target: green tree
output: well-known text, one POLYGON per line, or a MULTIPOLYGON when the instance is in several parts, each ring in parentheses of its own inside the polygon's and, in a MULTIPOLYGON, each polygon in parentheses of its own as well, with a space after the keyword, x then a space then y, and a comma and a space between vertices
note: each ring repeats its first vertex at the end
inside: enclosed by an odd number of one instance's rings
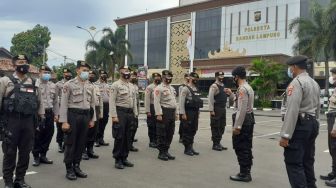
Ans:
MULTIPOLYGON (((332 47, 333 46, 332 42, 335 41, 335 32, 330 28, 336 27, 331 25, 332 22, 328 21, 330 16, 330 13, 335 11, 335 9, 331 11, 326 8, 322 7, 316 0, 311 0, 310 5, 310 9, 311 19, 299 18, 294 19, 289 26, 290 32, 294 31, 295 36, 298 40, 293 47, 294 54, 301 54, 306 55, 311 58, 315 61, 325 61, 325 90, 328 91, 329 87, 328 79, 329 75, 329 61, 331 57, 332 47)), ((325 95, 328 96, 328 92, 325 92, 325 95)), ((335 1, 333 0, 334 6, 335 7, 335 1)))
POLYGON ((277 91, 277 85, 285 81, 286 77, 285 70, 285 65, 271 61, 266 59, 261 58, 259 59, 254 59, 251 66, 249 70, 252 71, 249 73, 253 74, 258 75, 252 80, 251 85, 256 92, 256 95, 258 98, 259 105, 263 107, 269 107, 270 105, 271 99, 273 99, 277 91))
POLYGON ((63 69, 65 68, 69 69, 72 73, 72 76, 75 77, 76 75, 76 64, 74 63, 66 63, 68 64, 63 65, 65 64, 61 64, 61 66, 53 66, 52 68, 54 72, 55 72, 57 76, 57 80, 59 80, 63 79, 63 69))
MULTIPOLYGON (((11 41, 12 43, 10 50, 14 55, 22 54, 26 54, 30 59, 31 60, 33 65, 39 66, 43 64, 43 60, 44 48, 50 47, 49 46, 49 42, 51 39, 51 34, 47 26, 42 26, 38 24, 32 30, 28 30, 14 35, 14 36, 11 41)), ((46 53, 45 56, 45 61, 47 61, 48 57, 46 53)))

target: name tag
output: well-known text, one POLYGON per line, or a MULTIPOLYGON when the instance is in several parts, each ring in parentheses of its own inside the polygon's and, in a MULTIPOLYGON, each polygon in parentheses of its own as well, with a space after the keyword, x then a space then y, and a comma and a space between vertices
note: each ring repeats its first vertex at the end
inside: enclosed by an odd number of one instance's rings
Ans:
POLYGON ((23 88, 21 88, 20 91, 23 92, 33 93, 35 91, 31 88, 27 88, 29 89, 23 88))

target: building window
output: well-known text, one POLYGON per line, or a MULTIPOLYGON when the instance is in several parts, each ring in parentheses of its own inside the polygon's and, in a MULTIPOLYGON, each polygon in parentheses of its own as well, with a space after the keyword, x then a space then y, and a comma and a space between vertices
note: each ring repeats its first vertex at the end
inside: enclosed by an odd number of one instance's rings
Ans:
POLYGON ((203 11, 200 11, 196 12, 196 18, 195 25, 196 23, 195 36, 195 50, 194 55, 195 59, 201 59, 208 58, 208 52, 211 51, 220 50, 221 28, 221 18, 222 10, 221 8, 217 8, 215 9, 211 9, 203 11))
POLYGON ((148 39, 147 62, 148 68, 153 69, 158 69, 165 68, 166 66, 166 62, 167 32, 167 18, 163 18, 161 19, 152 20, 148 21, 148 39))
POLYGON ((145 29, 145 22, 140 22, 142 23, 129 24, 128 29, 128 40, 130 43, 130 51, 132 55, 132 59, 129 64, 132 65, 144 65, 144 57, 145 29))

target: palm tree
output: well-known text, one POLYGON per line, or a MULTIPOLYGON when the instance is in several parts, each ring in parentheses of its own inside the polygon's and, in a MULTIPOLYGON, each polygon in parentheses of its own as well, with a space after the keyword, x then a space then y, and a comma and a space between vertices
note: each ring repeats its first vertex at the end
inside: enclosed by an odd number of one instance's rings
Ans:
POLYGON ((327 19, 328 17, 327 21, 330 26, 330 32, 331 34, 330 39, 332 50, 332 56, 335 61, 336 59, 336 34, 335 36, 336 30, 336 0, 331 0, 329 7, 328 5, 327 14, 328 14, 327 19))
POLYGON ((86 61, 90 64, 96 69, 100 68, 98 69, 104 68, 102 69, 106 70, 106 65, 111 64, 112 62, 109 49, 106 48, 104 38, 102 38, 99 42, 92 40, 87 41, 86 48, 87 50, 90 49, 86 54, 85 57, 86 61))
MULTIPOLYGON (((314 60, 314 61, 323 60, 325 61, 325 91, 328 91, 329 87, 328 79, 329 75, 329 62, 331 54, 332 48, 330 38, 332 34, 330 28, 330 22, 327 21, 329 15, 327 9, 322 7, 316 0, 311 0, 311 7, 310 11, 311 15, 311 19, 299 18, 294 19, 290 24, 289 28, 291 32, 295 30, 294 32, 298 41, 293 47, 294 53, 306 55, 314 60)), ((325 92, 325 96, 328 96, 329 92, 325 92)))

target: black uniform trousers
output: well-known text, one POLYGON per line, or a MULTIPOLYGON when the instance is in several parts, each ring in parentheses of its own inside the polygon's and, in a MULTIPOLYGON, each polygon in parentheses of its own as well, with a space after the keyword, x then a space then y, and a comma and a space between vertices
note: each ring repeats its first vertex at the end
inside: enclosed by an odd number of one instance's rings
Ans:
POLYGON ((191 146, 194 142, 194 138, 198 129, 198 123, 199 113, 199 109, 197 108, 191 109, 193 108, 186 108, 185 110, 187 118, 187 120, 183 120, 181 119, 183 131, 183 144, 186 146, 191 146))
POLYGON ((307 118, 299 118, 297 122, 295 130, 292 137, 289 141, 289 146, 284 149, 284 155, 286 166, 287 172, 291 186, 291 187, 296 188, 316 188, 316 182, 314 170, 315 142, 317 136, 319 132, 319 124, 315 118, 308 115, 307 118))
POLYGON ((123 160, 127 159, 132 142, 131 135, 131 127, 133 123, 134 119, 134 116, 133 109, 116 106, 117 112, 117 114, 119 122, 117 123, 113 123, 112 128, 112 133, 114 140, 113 157, 117 160, 123 160))
POLYGON ((96 142, 102 142, 104 139, 104 134, 106 126, 108 122, 109 114, 109 103, 103 103, 103 118, 101 119, 99 119, 99 125, 98 132, 96 138, 96 142))
POLYGON ((157 125, 156 129, 157 133, 157 142, 158 146, 157 147, 160 152, 166 152, 169 150, 173 137, 175 129, 175 123, 176 109, 174 109, 162 108, 163 115, 162 116, 162 121, 157 121, 157 125))
POLYGON ((157 142, 156 133, 156 117, 155 113, 154 104, 151 104, 150 107, 150 111, 151 115, 152 116, 148 117, 147 118, 148 134, 150 142, 152 143, 156 143, 157 142))
POLYGON ((138 122, 139 124, 138 117, 135 117, 134 115, 133 120, 130 130, 131 128, 131 136, 132 144, 135 138, 136 133, 138 128, 138 122))
POLYGON ((224 133, 226 125, 226 109, 225 105, 221 106, 217 105, 216 104, 214 108, 215 116, 210 116, 210 123, 212 136, 212 140, 214 144, 220 144, 221 139, 222 141, 222 136, 224 133))
POLYGON ((331 112, 333 113, 328 113, 327 115, 328 133, 328 142, 329 152, 332 158, 332 172, 336 174, 336 138, 334 138, 331 136, 331 132, 333 129, 333 127, 335 122, 336 112, 331 112))
POLYGON ((90 110, 73 109, 69 108, 68 111, 68 122, 70 125, 70 129, 69 131, 65 133, 64 138, 65 149, 64 156, 64 164, 80 163, 80 162, 82 158, 82 154, 85 148, 87 139, 87 135, 90 119, 90 110))
POLYGON ((45 156, 48 150, 49 150, 49 146, 51 142, 54 132, 54 114, 52 109, 46 109, 45 112, 45 125, 39 126, 38 129, 35 130, 35 136, 33 150, 32 152, 34 157, 45 156))
POLYGON ((12 182, 13 178, 13 174, 16 167, 16 179, 23 180, 29 165, 29 156, 32 149, 34 138, 34 119, 33 115, 29 115, 25 116, 18 114, 12 113, 7 116, 8 119, 7 130, 12 134, 7 136, 6 137, 2 144, 3 156, 4 154, 3 161, 3 167, 2 167, 4 182, 12 182), (17 158, 17 149, 18 151, 18 161, 17 158), (17 159, 17 164, 15 163, 17 159))
POLYGON ((58 144, 62 144, 64 141, 64 133, 62 129, 62 123, 57 122, 56 124, 57 130, 56 137, 56 141, 58 144))
POLYGON ((87 142, 86 147, 89 148, 93 146, 96 139, 99 127, 99 124, 100 120, 99 122, 100 107, 98 106, 95 107, 96 113, 96 119, 94 127, 88 129, 87 142))
MULTIPOLYGON (((240 133, 239 135, 234 135, 232 136, 233 144, 233 148, 235 151, 239 165, 240 165, 240 172, 243 173, 249 173, 253 164, 253 156, 252 152, 253 140, 253 134, 254 126, 255 122, 253 113, 247 113, 241 128, 240 133)), ((233 125, 235 124, 236 114, 233 114, 232 117, 233 125)))

